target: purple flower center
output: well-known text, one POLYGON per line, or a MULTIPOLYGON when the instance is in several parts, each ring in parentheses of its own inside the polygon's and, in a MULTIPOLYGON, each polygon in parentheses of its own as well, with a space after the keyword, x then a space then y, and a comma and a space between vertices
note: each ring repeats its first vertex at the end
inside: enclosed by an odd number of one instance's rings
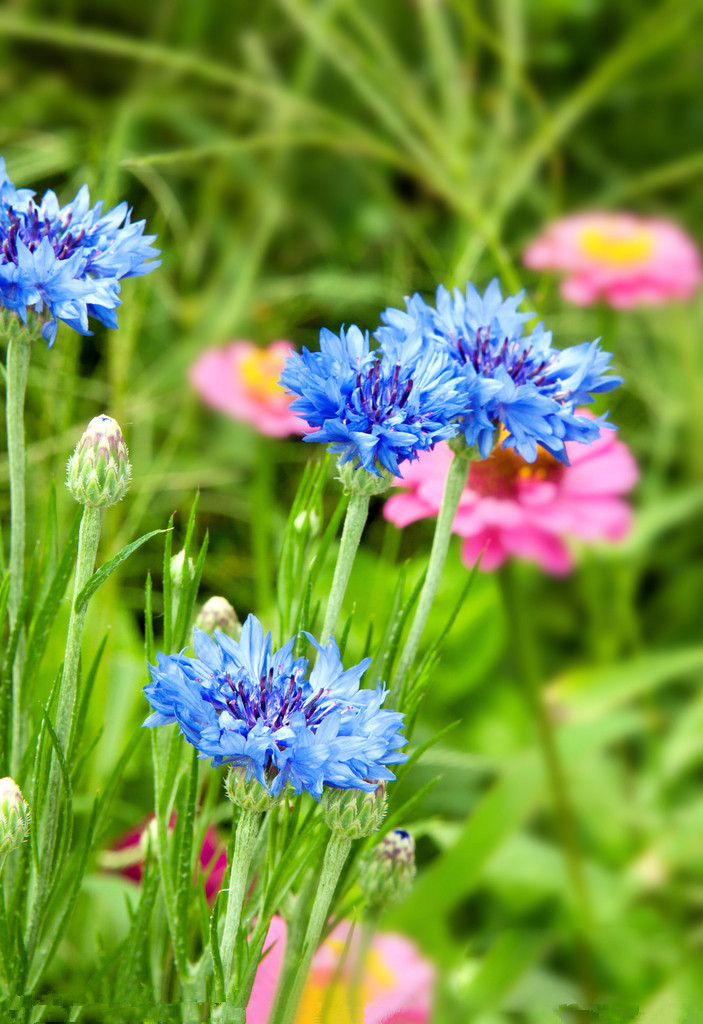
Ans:
POLYGON ((257 687, 246 675, 242 675, 237 682, 227 671, 224 675, 224 684, 219 690, 218 696, 211 698, 213 705, 226 707, 234 719, 244 722, 249 730, 259 723, 263 723, 274 731, 288 725, 293 714, 302 713, 308 726, 314 732, 320 725, 330 709, 326 695, 330 692, 320 688, 314 695, 310 695, 310 686, 296 675, 275 677, 273 666, 266 675, 261 677, 257 687))
POLYGON ((53 249, 56 258, 60 260, 67 259, 84 243, 85 231, 83 227, 74 235, 69 230, 72 214, 71 209, 59 220, 53 220, 48 217, 40 215, 39 209, 30 199, 27 211, 16 212, 12 206, 7 207, 7 214, 10 224, 2 243, 1 250, 6 262, 18 263, 17 243, 20 239, 32 254, 37 250, 44 238, 48 239, 53 249))
POLYGON ((554 359, 554 354, 544 358, 533 352, 533 346, 525 344, 524 339, 513 339, 505 338, 501 344, 494 344, 490 336, 490 327, 477 328, 475 343, 468 343, 460 334, 455 339, 456 351, 462 364, 470 363, 479 375, 490 378, 494 377, 497 367, 502 366, 517 386, 531 381, 539 387, 546 382, 546 375, 554 359))
POLYGON ((399 381, 401 368, 400 363, 396 363, 390 382, 381 379, 380 363, 377 359, 363 377, 360 369, 357 373, 357 386, 356 397, 359 409, 375 422, 380 424, 395 408, 402 409, 405 405, 413 388, 413 381, 410 377, 402 386, 399 381))

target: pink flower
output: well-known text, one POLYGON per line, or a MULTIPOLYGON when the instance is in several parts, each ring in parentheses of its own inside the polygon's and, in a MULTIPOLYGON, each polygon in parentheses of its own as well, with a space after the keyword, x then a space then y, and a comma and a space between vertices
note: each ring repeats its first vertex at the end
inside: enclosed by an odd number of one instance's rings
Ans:
MULTIPOLYGON (((562 576, 571 570, 574 559, 565 539, 572 537, 588 542, 623 539, 631 527, 631 510, 622 498, 638 480, 638 468, 627 446, 616 438, 616 431, 604 430, 593 445, 567 441, 566 447, 571 466, 563 466, 544 451, 530 465, 508 449, 497 448, 489 458, 472 464, 452 530, 463 538, 462 561, 471 567, 482 554, 480 569, 486 572, 495 569, 510 556, 536 562, 548 573, 562 576)), ((422 453, 417 461, 404 468, 403 489, 385 503, 384 517, 401 528, 416 520, 437 515, 441 503, 446 477, 453 454, 444 442, 432 452, 422 453)))
MULTIPOLYGON (((116 871, 138 883, 141 882, 144 866, 144 852, 143 838, 145 833, 154 819, 153 814, 137 828, 131 830, 116 841, 110 849, 102 852, 100 859, 101 864, 105 869, 116 871)), ((220 890, 227 865, 226 849, 214 827, 209 826, 205 833, 199 856, 199 869, 205 876, 205 892, 207 900, 212 903, 220 890)), ((175 824, 175 811, 168 826, 171 830, 175 824)))
POLYGON ((564 298, 579 305, 589 305, 601 299, 615 308, 630 308, 640 304, 660 304, 674 299, 689 300, 699 286, 702 278, 700 252, 693 240, 675 224, 663 219, 641 217, 627 212, 591 212, 564 217, 547 226, 541 235, 527 247, 523 259, 531 269, 560 271, 567 274, 560 289, 564 298))
MULTIPOLYGON (((322 1020, 323 1007, 328 1008, 325 1019, 340 1024, 429 1024, 435 972, 431 963, 422 957, 413 943, 401 935, 378 933, 374 936, 363 966, 358 1015, 352 1011, 351 979, 358 948, 358 931, 353 935, 347 958, 338 977, 339 966, 351 926, 351 922, 345 921, 338 925, 316 953, 303 993, 295 1024, 310 1024, 322 1020)), ((246 1013, 247 1024, 267 1024, 273 1003, 284 955, 286 939, 286 924, 280 917, 273 917, 264 948, 265 955, 258 969, 246 1013)))
POLYGON ((249 341, 234 341, 224 348, 210 349, 203 352, 190 369, 189 378, 205 402, 213 408, 252 425, 262 434, 273 437, 284 437, 290 434, 301 434, 309 430, 306 423, 289 410, 291 399, 277 383, 286 360, 292 349, 289 342, 280 340, 262 348, 249 341))

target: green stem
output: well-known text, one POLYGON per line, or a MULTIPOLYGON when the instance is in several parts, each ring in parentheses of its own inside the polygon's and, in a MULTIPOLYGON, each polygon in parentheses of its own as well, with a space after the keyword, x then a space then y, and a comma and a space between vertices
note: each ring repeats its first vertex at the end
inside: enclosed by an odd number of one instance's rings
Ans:
MULTIPOLYGON (((26 385, 31 349, 31 335, 26 330, 14 328, 10 330, 7 352, 6 417, 9 478, 10 484, 10 586, 8 598, 10 629, 15 625, 23 588, 26 522, 26 502, 25 487, 26 465, 24 422, 24 408, 26 385)), ((21 681, 24 657, 24 644, 21 638, 13 666, 12 685, 12 756, 10 769, 13 776, 17 773, 22 752, 21 681)))
MULTIPOLYGON (((249 867, 254 851, 259 830, 260 812, 241 810, 230 858, 231 866, 225 921, 220 950, 225 982, 225 992, 228 1000, 232 996, 233 966, 233 958, 247 885, 249 867)), ((219 1020, 216 1012, 213 1020, 219 1020)))
POLYGON ((370 496, 360 490, 352 490, 347 510, 336 564, 321 636, 321 643, 326 643, 334 633, 356 553, 367 518, 370 496))
POLYGON ((581 854, 576 836, 575 820, 568 789, 568 785, 554 731, 554 726, 542 695, 534 629, 530 625, 527 598, 522 591, 518 574, 520 568, 513 562, 508 562, 499 572, 512 640, 511 650, 529 710, 534 720, 557 818, 557 825, 578 918, 579 970, 583 991, 588 1002, 592 1002, 594 991, 587 938, 592 928, 593 916, 582 864, 581 854))
POLYGON ((449 548, 453 523, 467 479, 470 462, 467 451, 455 455, 450 465, 441 506, 437 520, 427 571, 411 627, 405 642, 394 676, 388 706, 401 707, 405 696, 406 676, 414 661, 439 584, 449 548))
POLYGON ((333 832, 326 849, 320 880, 307 928, 299 961, 282 1015, 274 1017, 272 1024, 293 1024, 298 1006, 311 964, 313 956, 318 947, 321 934, 329 915, 329 910, 340 875, 351 849, 351 840, 344 836, 333 832))
POLYGON ((273 447, 263 444, 269 439, 261 438, 255 449, 251 501, 250 519, 256 605, 260 615, 272 604, 271 567, 271 509, 273 504, 272 485, 274 476, 273 455, 273 447))
MULTIPOLYGON (((86 606, 76 613, 76 599, 93 573, 99 541, 102 510, 85 505, 80 528, 73 593, 63 668, 59 689, 55 731, 64 754, 68 761, 76 701, 81 642, 86 606)), ((52 753, 45 803, 47 811, 42 817, 39 845, 41 852, 40 866, 36 877, 26 943, 31 958, 38 935, 52 877, 60 808, 61 776, 59 761, 52 753)))
POLYGON ((102 516, 102 509, 85 505, 80 527, 73 595, 67 637, 64 664, 58 698, 58 706, 56 720, 56 732, 67 753, 72 732, 77 690, 78 671, 80 660, 82 634, 87 607, 85 603, 78 613, 75 607, 77 597, 93 574, 99 544, 102 516))

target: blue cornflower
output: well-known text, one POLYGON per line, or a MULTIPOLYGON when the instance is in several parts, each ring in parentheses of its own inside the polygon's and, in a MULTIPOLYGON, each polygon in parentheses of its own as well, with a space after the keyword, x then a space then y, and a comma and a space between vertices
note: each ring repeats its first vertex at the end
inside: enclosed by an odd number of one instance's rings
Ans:
POLYGON ((395 779, 387 765, 403 763, 408 757, 398 749, 407 741, 401 733, 403 714, 381 709, 387 692, 380 683, 376 689, 359 689, 359 681, 371 661, 370 657, 345 671, 334 639, 323 647, 306 634, 319 653, 317 662, 308 675, 308 659, 293 656, 294 638, 274 653, 271 637, 252 614, 247 617, 238 642, 217 630, 213 639, 196 627, 192 640, 196 657, 157 654, 157 666, 150 666, 152 681, 143 691, 155 711, 143 725, 154 726, 177 722, 184 737, 206 758, 211 756, 213 766, 225 764, 246 767, 248 779, 253 775, 274 797, 289 783, 298 794, 305 790, 319 801, 324 787, 373 791, 380 782, 395 779))
POLYGON ((303 439, 328 444, 329 450, 340 455, 339 465, 354 460, 354 466, 380 476, 380 467, 397 477, 401 462, 417 459, 417 452, 432 448, 437 441, 453 437, 459 428, 453 421, 466 405, 467 382, 457 374, 449 356, 440 349, 425 345, 420 331, 409 335, 403 345, 370 350, 368 335, 354 325, 336 335, 323 327, 320 333, 320 351, 312 352, 306 349, 289 357, 279 382, 291 394, 298 396, 290 408, 308 422, 312 429, 303 439))
POLYGON ((87 185, 82 186, 72 202, 61 208, 55 194, 48 190, 38 204, 31 190, 15 188, 6 173, 4 160, 0 157, 0 305, 14 312, 25 322, 30 306, 36 314, 48 313, 50 317, 44 323, 40 332, 50 347, 54 342, 59 318, 80 334, 89 335, 88 316, 93 317, 109 327, 117 327, 116 309, 119 305, 120 278, 144 275, 160 264, 152 258, 160 253, 151 245, 156 235, 143 235, 145 222, 130 223, 130 211, 125 201, 103 215, 101 201, 90 207, 87 185))
POLYGON ((503 447, 515 449, 528 463, 536 460, 538 444, 563 463, 568 463, 565 441, 593 442, 598 436, 606 417, 588 418, 576 413, 577 406, 593 402, 593 394, 610 391, 623 381, 619 377, 608 374, 611 355, 600 350, 598 342, 586 343, 563 350, 552 348, 552 333, 539 324, 525 334, 524 324, 535 314, 517 311, 525 292, 503 300, 497 280, 493 280, 482 297, 473 285, 468 283, 465 294, 456 288, 452 294, 441 284, 437 290, 435 308, 417 294, 406 300, 406 311, 389 307, 381 316, 384 325, 375 333, 382 347, 391 346, 395 349, 420 332, 428 344, 448 353, 468 381, 471 400, 464 411, 461 428, 469 446, 477 445, 482 458, 488 457, 495 443, 497 429, 504 428, 503 447))

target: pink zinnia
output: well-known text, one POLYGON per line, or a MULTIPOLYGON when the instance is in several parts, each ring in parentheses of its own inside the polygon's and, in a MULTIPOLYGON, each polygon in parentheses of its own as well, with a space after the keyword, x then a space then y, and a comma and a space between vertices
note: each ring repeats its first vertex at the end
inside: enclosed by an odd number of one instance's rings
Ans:
MULTIPOLYGON (((323 1008, 327 1009, 327 1019, 338 1024, 429 1024, 435 973, 434 967, 419 952, 413 943, 401 935, 390 933, 376 933, 364 961, 359 995, 359 1015, 352 1015, 352 996, 350 984, 358 948, 358 934, 353 935, 346 961, 339 972, 340 962, 352 923, 342 921, 315 954, 294 1024, 309 1024, 322 1019, 323 1008)), ((280 917, 273 917, 264 948, 265 955, 258 969, 246 1013, 247 1024, 267 1024, 273 1004, 285 950, 286 924, 280 917)))
MULTIPOLYGON (((629 492, 639 478, 636 463, 626 445, 617 439, 615 431, 607 430, 591 445, 575 442, 565 444, 571 465, 565 467, 546 452, 540 452, 536 461, 529 464, 508 449, 497 448, 489 458, 471 464, 467 486, 463 493, 452 530, 464 539, 461 550, 464 563, 472 567, 481 555, 480 569, 488 572, 498 567, 510 556, 536 562, 548 573, 562 576, 571 570, 574 560, 566 540, 573 537, 588 542, 623 539, 631 527, 631 510, 621 496, 629 492)), ((408 466, 398 484, 405 489, 386 501, 383 516, 401 528, 416 520, 437 515, 441 503, 448 469, 454 454, 444 442, 408 466)))
POLYGON ((689 300, 699 286, 702 278, 700 252, 693 240, 678 226, 664 219, 640 217, 627 212, 591 212, 564 217, 547 226, 541 235, 527 247, 523 259, 531 269, 563 272, 566 276, 561 286, 563 298, 580 305, 589 305, 601 299, 615 308, 630 308, 640 304, 660 304, 673 299, 689 300))
POLYGON ((306 423, 289 410, 291 399, 280 386, 278 380, 292 348, 289 342, 281 340, 262 348, 249 341, 234 341, 225 347, 205 350, 192 366, 189 373, 190 380, 206 403, 211 407, 250 424, 262 434, 273 437, 284 437, 291 434, 301 434, 309 429, 306 423))

